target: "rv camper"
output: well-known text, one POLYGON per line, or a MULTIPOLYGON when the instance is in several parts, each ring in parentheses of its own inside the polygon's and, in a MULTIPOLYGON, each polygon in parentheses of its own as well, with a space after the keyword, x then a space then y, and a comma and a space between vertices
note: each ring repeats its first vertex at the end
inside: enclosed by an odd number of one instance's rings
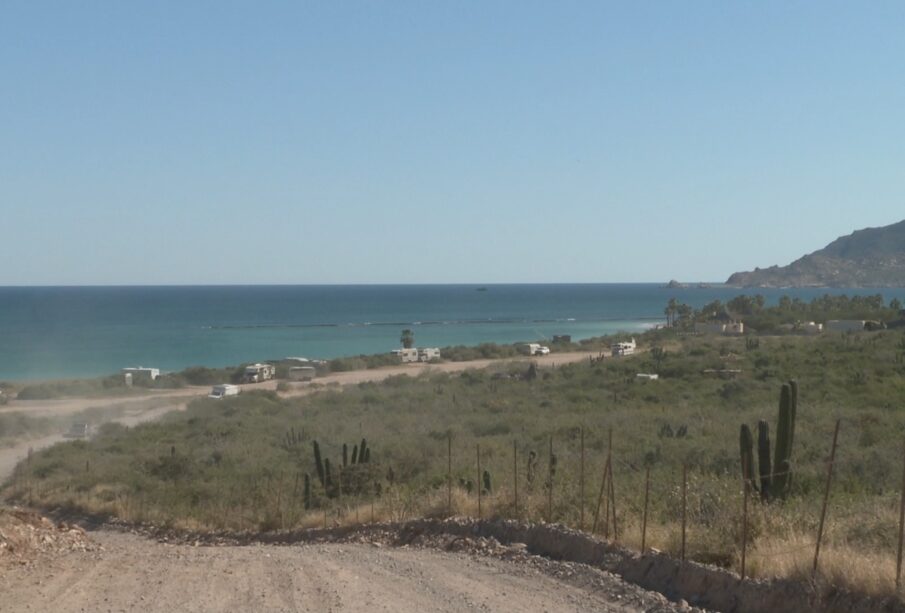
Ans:
POLYGON ((404 348, 402 349, 396 349, 392 351, 392 354, 397 355, 402 363, 411 363, 419 361, 419 353, 418 349, 414 348, 404 348))
POLYGON ((275 367, 269 364, 256 363, 245 367, 243 378, 246 383, 256 383, 272 379, 275 374, 275 367))
POLYGON ((439 360, 441 356, 439 348, 423 348, 418 350, 419 357, 419 361, 424 362, 429 362, 432 360, 439 360))
POLYGON ((635 352, 636 347, 636 343, 634 337, 629 342, 619 342, 611 346, 612 354, 613 357, 617 357, 631 355, 635 352))

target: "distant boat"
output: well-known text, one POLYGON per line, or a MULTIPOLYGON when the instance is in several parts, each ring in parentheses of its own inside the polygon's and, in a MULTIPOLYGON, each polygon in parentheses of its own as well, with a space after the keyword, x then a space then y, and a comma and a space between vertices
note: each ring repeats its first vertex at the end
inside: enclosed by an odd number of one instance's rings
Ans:
POLYGON ((479 292, 484 292, 488 291, 486 287, 479 287, 475 289, 479 292))

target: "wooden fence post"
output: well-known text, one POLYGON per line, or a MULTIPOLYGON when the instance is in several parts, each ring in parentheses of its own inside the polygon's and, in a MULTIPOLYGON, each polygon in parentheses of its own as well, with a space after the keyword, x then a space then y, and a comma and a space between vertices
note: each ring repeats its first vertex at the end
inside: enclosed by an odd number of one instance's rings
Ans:
POLYGON ((482 491, 483 483, 481 469, 480 446, 478 443, 476 446, 477 467, 477 471, 478 501, 478 519, 481 519, 482 515, 482 491))
POLYGON ((903 468, 903 482, 901 494, 898 540, 897 553, 896 580, 896 592, 900 592, 901 582, 901 573, 903 553, 903 537, 905 537, 905 468, 903 468))
POLYGON ((834 432, 830 458, 828 464, 827 479, 819 526, 814 558, 812 572, 816 574, 818 567, 819 556, 824 527, 830 489, 832 477, 839 430, 840 429, 841 419, 837 420, 834 432))
POLYGON ((451 516, 451 487, 452 483, 451 468, 451 431, 448 431, 448 460, 447 483, 448 496, 447 499, 447 516, 451 516))
POLYGON ((747 464, 747 458, 743 456, 742 460, 743 468, 742 472, 743 488, 743 512, 742 535, 741 568, 741 579, 744 580, 746 576, 746 555, 748 535, 748 510, 749 488, 750 481, 747 477, 750 469, 747 464))
POLYGON ((548 475, 549 485, 548 490, 547 521, 552 522, 553 497, 554 473, 553 439, 553 435, 551 435, 549 441, 549 458, 548 475))
POLYGON ((604 467, 600 489, 595 510, 591 533, 596 533, 598 524, 600 507, 603 501, 604 493, 607 492, 607 479, 609 471, 609 460, 607 460, 604 467))
POLYGON ((650 467, 649 464, 646 468, 645 487, 644 507, 643 512, 642 527, 641 550, 642 556, 646 549, 646 530, 648 514, 649 495, 650 475, 650 467))
POLYGON ((517 442, 513 439, 513 475, 514 497, 514 513, 516 518, 519 518, 518 497, 518 479, 517 475, 518 471, 517 448, 517 442))
POLYGON ((685 562, 686 548, 687 509, 687 464, 683 463, 682 482, 682 511, 681 534, 681 552, 680 559, 685 562))
POLYGON ((609 484, 610 506, 612 511, 613 533, 613 540, 618 542, 618 534, 616 510, 616 505, 615 490, 613 472, 613 465, 611 461, 610 466, 609 484))
POLYGON ((580 464, 579 487, 579 496, 580 520, 579 529, 584 530, 584 488, 585 482, 584 477, 585 457, 584 430, 582 426, 580 429, 580 464))

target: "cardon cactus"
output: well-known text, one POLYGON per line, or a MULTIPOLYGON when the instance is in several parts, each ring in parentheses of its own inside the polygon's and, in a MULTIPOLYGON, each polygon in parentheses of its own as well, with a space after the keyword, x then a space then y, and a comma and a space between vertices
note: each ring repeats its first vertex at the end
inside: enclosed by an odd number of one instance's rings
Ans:
POLYGON ((316 472, 319 480, 322 486, 326 486, 324 465, 321 454, 320 447, 317 441, 313 441, 314 457, 316 472))
POLYGON ((791 456, 794 421, 793 415, 792 386, 787 384, 782 387, 776 437, 775 451, 771 489, 771 496, 775 498, 785 497, 788 492, 791 476, 791 456))
POLYGON ((354 445, 353 447, 352 456, 351 462, 353 465, 358 463, 358 445, 354 445))
POLYGON ((343 443, 342 450, 342 464, 343 468, 348 466, 348 448, 346 443, 343 443))
POLYGON ((328 494, 329 495, 333 488, 333 478, 329 459, 324 459, 324 467, 325 479, 324 486, 328 494))
POLYGON ((761 486, 760 490, 762 499, 767 500, 770 494, 771 482, 772 476, 770 450, 769 426, 767 420, 760 420, 758 423, 758 455, 759 473, 761 486))
POLYGON ((484 470, 482 476, 484 493, 488 494, 492 494, 491 480, 491 476, 488 470, 484 470))
MULTIPOLYGON (((771 467, 771 462, 769 426, 766 421, 760 420, 758 424, 758 458, 761 498, 766 500, 786 497, 791 487, 792 473, 791 457, 798 403, 798 383, 793 380, 782 386, 780 399, 775 448, 771 467)), ((754 483, 753 454, 753 441, 748 425, 742 425, 740 431, 740 452, 743 469, 743 479, 754 483)))
POLYGON ((740 446, 741 464, 743 472, 743 479, 748 482, 756 489, 754 473, 753 437, 750 429, 747 424, 742 424, 740 431, 740 446))

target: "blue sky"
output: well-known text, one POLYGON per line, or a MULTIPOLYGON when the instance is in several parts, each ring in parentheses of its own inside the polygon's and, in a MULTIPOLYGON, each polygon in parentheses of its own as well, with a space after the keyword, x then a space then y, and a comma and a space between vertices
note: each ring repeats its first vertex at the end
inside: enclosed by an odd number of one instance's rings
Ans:
POLYGON ((0 5, 0 273, 0 285, 45 284, 599 282, 724 279, 734 271, 790 261, 858 228, 885 225, 905 218, 905 2, 285 2, 5 2, 0 5))

